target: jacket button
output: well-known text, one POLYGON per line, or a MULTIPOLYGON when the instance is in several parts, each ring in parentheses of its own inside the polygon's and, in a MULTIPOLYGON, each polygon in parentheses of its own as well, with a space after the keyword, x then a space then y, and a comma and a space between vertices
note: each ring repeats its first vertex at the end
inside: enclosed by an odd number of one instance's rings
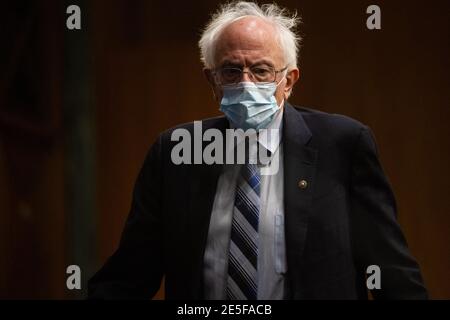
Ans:
POLYGON ((298 183, 298 187, 301 189, 306 189, 308 185, 307 181, 305 180, 300 180, 298 183))

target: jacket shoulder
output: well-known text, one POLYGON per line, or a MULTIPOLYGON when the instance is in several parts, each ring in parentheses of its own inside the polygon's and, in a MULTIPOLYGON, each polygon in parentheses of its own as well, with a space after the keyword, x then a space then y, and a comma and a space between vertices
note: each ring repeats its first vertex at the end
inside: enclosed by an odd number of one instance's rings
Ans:
POLYGON ((160 137, 161 135, 162 140, 170 139, 174 131, 179 130, 186 130, 190 133, 193 133, 195 126, 201 126, 202 131, 212 128, 218 129, 219 128, 224 128, 228 126, 228 122, 225 116, 218 116, 216 117, 212 117, 210 118, 193 121, 180 124, 165 130, 165 131, 161 132, 160 137))
POLYGON ((334 130, 338 131, 343 130, 358 131, 358 132, 362 129, 367 129, 367 126, 361 122, 348 116, 340 114, 334 113, 329 113, 325 112, 315 109, 305 107, 301 107, 295 106, 295 110, 301 114, 307 124, 315 127, 319 127, 322 129, 328 128, 330 130, 334 130))
POLYGON ((308 128, 311 132, 312 136, 315 137, 317 142, 322 142, 326 144, 333 143, 343 144, 347 145, 356 142, 361 133, 366 130, 370 131, 370 128, 361 122, 348 116, 340 114, 323 112, 316 109, 294 106, 295 111, 300 113, 308 128))

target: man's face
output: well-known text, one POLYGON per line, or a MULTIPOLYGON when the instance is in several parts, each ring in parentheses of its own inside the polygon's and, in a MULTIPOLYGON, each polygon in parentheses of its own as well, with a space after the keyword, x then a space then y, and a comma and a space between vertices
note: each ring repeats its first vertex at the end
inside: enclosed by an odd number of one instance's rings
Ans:
MULTIPOLYGON (((239 19, 225 28, 219 36, 216 45, 214 59, 216 69, 223 67, 229 67, 248 68, 258 66, 268 66, 280 70, 285 68, 286 64, 283 52, 276 38, 276 32, 273 26, 259 18, 250 16, 239 19)), ((279 83, 275 95, 278 105, 287 98, 294 84, 298 80, 299 74, 297 67, 284 72, 277 73, 276 79, 276 83, 279 83)), ((221 86, 217 84, 211 70, 205 68, 205 74, 213 89, 215 97, 219 103, 222 98, 222 91, 221 86)), ((242 76, 241 82, 248 81, 252 81, 246 72, 242 76)))

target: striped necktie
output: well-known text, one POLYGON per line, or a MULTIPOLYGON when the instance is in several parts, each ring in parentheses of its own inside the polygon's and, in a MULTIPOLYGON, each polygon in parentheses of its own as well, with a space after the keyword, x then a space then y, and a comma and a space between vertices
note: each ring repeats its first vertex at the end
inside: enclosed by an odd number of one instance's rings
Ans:
POLYGON ((260 177, 259 168, 254 164, 247 164, 242 166, 237 185, 233 215, 230 242, 228 270, 228 278, 226 291, 227 299, 234 300, 257 300, 257 267, 258 245, 258 227, 260 208, 260 177))

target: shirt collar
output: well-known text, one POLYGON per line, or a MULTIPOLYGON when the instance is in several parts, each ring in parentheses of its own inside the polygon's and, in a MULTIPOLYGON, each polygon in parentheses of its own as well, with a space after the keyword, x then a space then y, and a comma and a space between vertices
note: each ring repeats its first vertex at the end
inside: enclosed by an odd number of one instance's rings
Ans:
MULTIPOLYGON (((258 134, 257 139, 259 145, 268 151, 269 163, 272 159, 275 153, 279 147, 282 139, 283 120, 284 108, 284 99, 281 106, 268 126, 264 134, 258 134)), ((249 150, 251 155, 256 156, 257 149, 250 147, 251 150, 249 150)), ((241 139, 236 145, 232 144, 232 147, 235 148, 243 142, 241 139)), ((236 129, 230 121, 230 128, 236 129)), ((227 145, 229 143, 227 140, 227 145)))
POLYGON ((284 107, 283 109, 284 100, 280 108, 277 112, 274 118, 269 125, 267 129, 267 133, 265 134, 258 135, 258 143, 273 154, 278 148, 280 144, 282 135, 283 120, 282 122, 284 107), (276 130, 279 132, 272 131, 276 130))

